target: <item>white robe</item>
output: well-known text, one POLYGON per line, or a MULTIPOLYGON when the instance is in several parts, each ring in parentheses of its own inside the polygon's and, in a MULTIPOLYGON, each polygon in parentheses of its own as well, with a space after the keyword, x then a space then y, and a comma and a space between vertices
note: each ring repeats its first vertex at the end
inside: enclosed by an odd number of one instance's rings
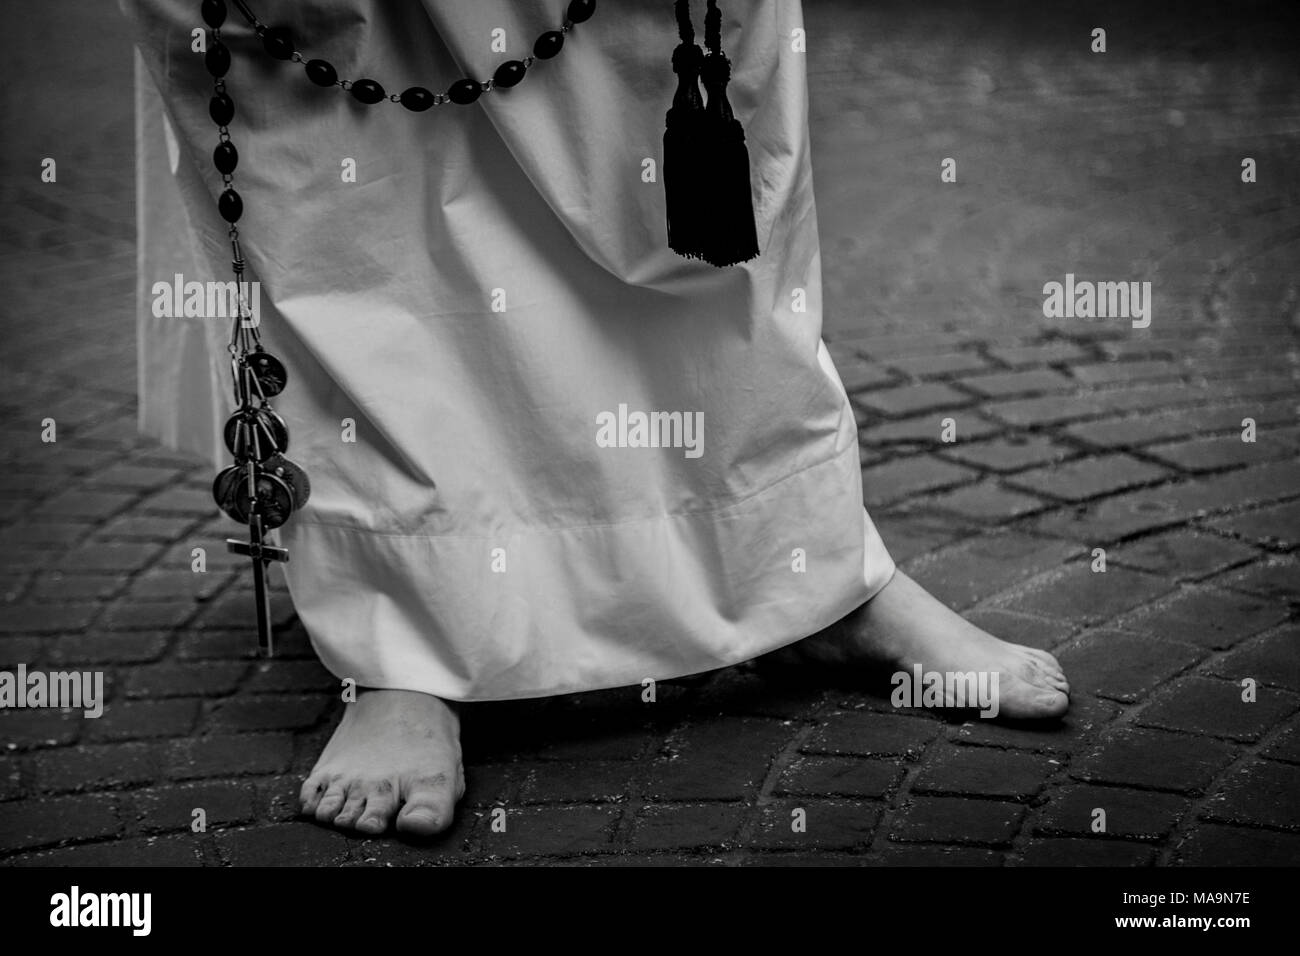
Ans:
MULTIPOLYGON (((233 177, 246 207, 240 226, 252 278, 260 281, 262 336, 289 369, 289 387, 274 403, 291 428, 289 455, 309 472, 313 497, 279 533, 292 558, 284 567, 295 607, 327 668, 364 686, 410 689, 462 701, 544 696, 672 678, 746 660, 817 632, 872 597, 895 568, 863 507, 855 418, 821 338, 820 251, 810 165, 804 54, 791 48, 802 10, 791 0, 724 1, 723 46, 734 66, 728 96, 747 133, 760 257, 726 270, 677 256, 666 245, 663 183, 645 178, 646 160, 661 161, 664 115, 677 84, 669 62, 678 38, 669 2, 602 0, 593 19, 575 27, 557 58, 536 62, 518 87, 416 115, 391 102, 365 107, 340 90, 314 87, 300 65, 269 58, 231 4, 225 35, 235 59, 226 82, 237 111, 230 128, 241 159, 233 177), (598 422, 620 408, 703 415, 701 455, 680 447, 601 447, 598 422), (344 182, 346 161, 355 160, 356 182, 344 182)), ((231 410, 226 320, 153 316, 154 282, 229 280, 229 243, 214 201, 221 185, 210 159, 218 134, 206 111, 212 83, 191 43, 199 0, 120 0, 137 27, 141 424, 145 433, 228 464, 219 429, 231 410)), ((257 0, 252 7, 267 23, 287 25, 304 56, 329 59, 343 78, 374 77, 392 94, 415 84, 442 91, 466 73, 482 80, 562 20, 564 1, 458 3, 409 0, 257 0), (492 29, 504 28, 508 53, 491 51, 492 29)), ((704 3, 692 4, 702 39, 704 3)))

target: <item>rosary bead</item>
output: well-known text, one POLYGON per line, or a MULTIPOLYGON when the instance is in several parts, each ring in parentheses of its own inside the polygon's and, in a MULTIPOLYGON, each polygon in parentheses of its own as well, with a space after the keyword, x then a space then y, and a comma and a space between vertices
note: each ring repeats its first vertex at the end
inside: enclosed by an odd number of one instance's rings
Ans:
POLYGON ((211 75, 218 78, 223 77, 229 70, 231 63, 231 56, 228 48, 219 41, 214 41, 207 51, 204 58, 206 68, 211 75))
POLYGON ((511 60, 503 63, 498 67, 493 76, 493 86, 500 88, 509 88, 518 84, 524 77, 526 69, 521 60, 511 60))
POLYGON ((241 218, 243 209, 242 200, 237 192, 232 188, 227 188, 220 196, 218 202, 219 212, 226 221, 233 224, 241 218))
POLYGON ((419 86, 406 89, 400 96, 401 105, 414 112, 419 112, 429 109, 434 103, 433 94, 428 90, 419 86))
POLYGON ((265 51, 276 59, 287 60, 292 57, 294 50, 293 42, 289 31, 282 27, 272 27, 265 31, 262 38, 265 51))
POLYGON ((594 13, 596 4, 594 0, 571 0, 567 10, 567 17, 573 24, 584 22, 590 18, 594 13))
POLYGON ((228 126, 234 116, 235 110, 234 103, 226 93, 217 93, 210 99, 209 112, 211 119, 219 126, 228 126))
POLYGON ((534 45, 534 55, 539 59, 550 59, 559 53, 564 41, 564 35, 557 31, 549 31, 540 35, 534 45))
POLYGON ((349 90, 355 99, 367 105, 378 103, 387 97, 385 91, 381 85, 372 79, 360 79, 353 82, 349 90))
POLYGON ((321 59, 313 59, 306 62, 305 69, 309 79, 318 86, 327 87, 335 85, 338 79, 336 69, 328 62, 321 59))
POLYGON ((238 162, 238 153, 233 143, 226 141, 216 145, 213 154, 214 165, 221 174, 227 175, 233 172, 238 162))
POLYGON ((201 7, 201 14, 204 21, 209 27, 216 29, 222 26, 226 18, 227 10, 224 0, 203 0, 201 7))
POLYGON ((474 102, 482 92, 482 86, 476 80, 465 78, 454 82, 448 91, 448 96, 451 101, 459 105, 466 105, 474 102))

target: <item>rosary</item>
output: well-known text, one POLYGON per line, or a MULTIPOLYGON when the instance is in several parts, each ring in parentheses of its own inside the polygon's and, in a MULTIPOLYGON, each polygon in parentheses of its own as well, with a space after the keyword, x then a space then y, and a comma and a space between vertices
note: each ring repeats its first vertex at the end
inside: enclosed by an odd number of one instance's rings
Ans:
MULTIPOLYGON (((212 494, 222 513, 248 528, 248 540, 227 539, 227 550, 252 559, 259 648, 267 656, 274 654, 266 571, 269 561, 288 562, 288 549, 267 542, 266 533, 281 526, 309 501, 310 483, 304 470, 285 456, 290 441, 287 425, 269 403, 288 383, 284 364, 265 349, 245 296, 244 270, 238 225, 244 205, 232 182, 239 158, 229 130, 236 109, 224 82, 233 60, 220 32, 228 14, 225 0, 201 0, 201 17, 211 32, 203 61, 215 84, 208 111, 219 132, 212 159, 224 187, 216 205, 227 226, 239 302, 228 346, 236 410, 224 425, 223 439, 235 462, 214 478, 212 494)), ((680 82, 666 121, 663 159, 669 245, 676 253, 721 267, 733 265, 758 255, 744 134, 724 94, 731 66, 720 46, 720 13, 714 0, 707 0, 705 52, 695 44, 688 0, 674 2, 680 42, 671 59, 680 82), (697 87, 701 81, 708 95, 707 107, 697 87)), ((541 33, 528 56, 503 62, 487 80, 458 79, 443 93, 416 86, 391 95, 374 79, 341 80, 328 60, 303 57, 286 28, 265 26, 244 0, 232 0, 271 58, 303 64, 308 80, 320 87, 338 87, 366 106, 388 101, 418 113, 446 103, 469 106, 486 93, 516 87, 536 61, 556 57, 574 26, 589 20, 595 11, 595 0, 570 0, 561 28, 541 33)))

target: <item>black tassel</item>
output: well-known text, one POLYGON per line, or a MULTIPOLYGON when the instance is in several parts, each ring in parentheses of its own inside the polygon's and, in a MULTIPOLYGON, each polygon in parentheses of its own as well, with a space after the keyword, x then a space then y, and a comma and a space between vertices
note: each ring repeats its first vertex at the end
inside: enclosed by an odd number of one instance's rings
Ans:
POLYGON ((678 86, 671 108, 667 111, 664 139, 663 174, 667 213, 667 228, 670 248, 686 257, 703 258, 705 246, 704 225, 704 196, 700 189, 699 168, 706 148, 704 142, 704 103, 697 82, 704 55, 702 50, 694 41, 694 30, 690 21, 688 0, 677 0, 675 5, 681 41, 672 55, 673 70, 678 76, 678 86))
POLYGON ((754 216, 748 157, 743 128, 735 118, 725 92, 731 71, 730 62, 720 48, 721 15, 714 0, 709 0, 705 20, 705 55, 695 45, 687 0, 677 0, 676 9, 682 43, 673 54, 674 69, 681 79, 665 133, 664 177, 669 223, 669 246, 681 255, 702 259, 719 268, 750 260, 759 254, 754 216), (708 97, 707 105, 700 110, 694 74, 698 73, 708 97))

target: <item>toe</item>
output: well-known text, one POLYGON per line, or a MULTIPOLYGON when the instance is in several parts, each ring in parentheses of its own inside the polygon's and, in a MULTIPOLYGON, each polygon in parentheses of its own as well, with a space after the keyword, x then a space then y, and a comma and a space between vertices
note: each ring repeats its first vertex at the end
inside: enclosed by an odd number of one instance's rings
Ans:
POLYGON ((320 775, 312 775, 307 778, 300 790, 300 805, 303 813, 310 816, 315 814, 318 805, 325 791, 327 783, 326 779, 320 775))
POLYGON ((348 789, 347 796, 342 808, 334 818, 333 823, 337 828, 352 828, 360 817, 365 808, 369 789, 364 783, 356 782, 348 789))
POLYGON ((428 836, 446 829, 452 821, 454 803, 452 783, 444 773, 431 777, 420 778, 411 782, 403 807, 397 817, 397 830, 413 835, 428 836))
POLYGON ((369 792, 364 811, 356 824, 356 828, 363 832, 376 835, 385 832, 397 811, 397 788, 393 781, 385 780, 380 782, 369 792))
POLYGON ((1045 692, 1036 699, 1043 717, 1058 717, 1063 715, 1068 711, 1069 705, 1068 697, 1064 693, 1056 692, 1045 692))
POLYGON ((329 783, 328 787, 318 803, 315 813, 315 817, 319 822, 327 824, 332 823, 343 807, 346 796, 346 787, 343 779, 339 777, 329 783))

